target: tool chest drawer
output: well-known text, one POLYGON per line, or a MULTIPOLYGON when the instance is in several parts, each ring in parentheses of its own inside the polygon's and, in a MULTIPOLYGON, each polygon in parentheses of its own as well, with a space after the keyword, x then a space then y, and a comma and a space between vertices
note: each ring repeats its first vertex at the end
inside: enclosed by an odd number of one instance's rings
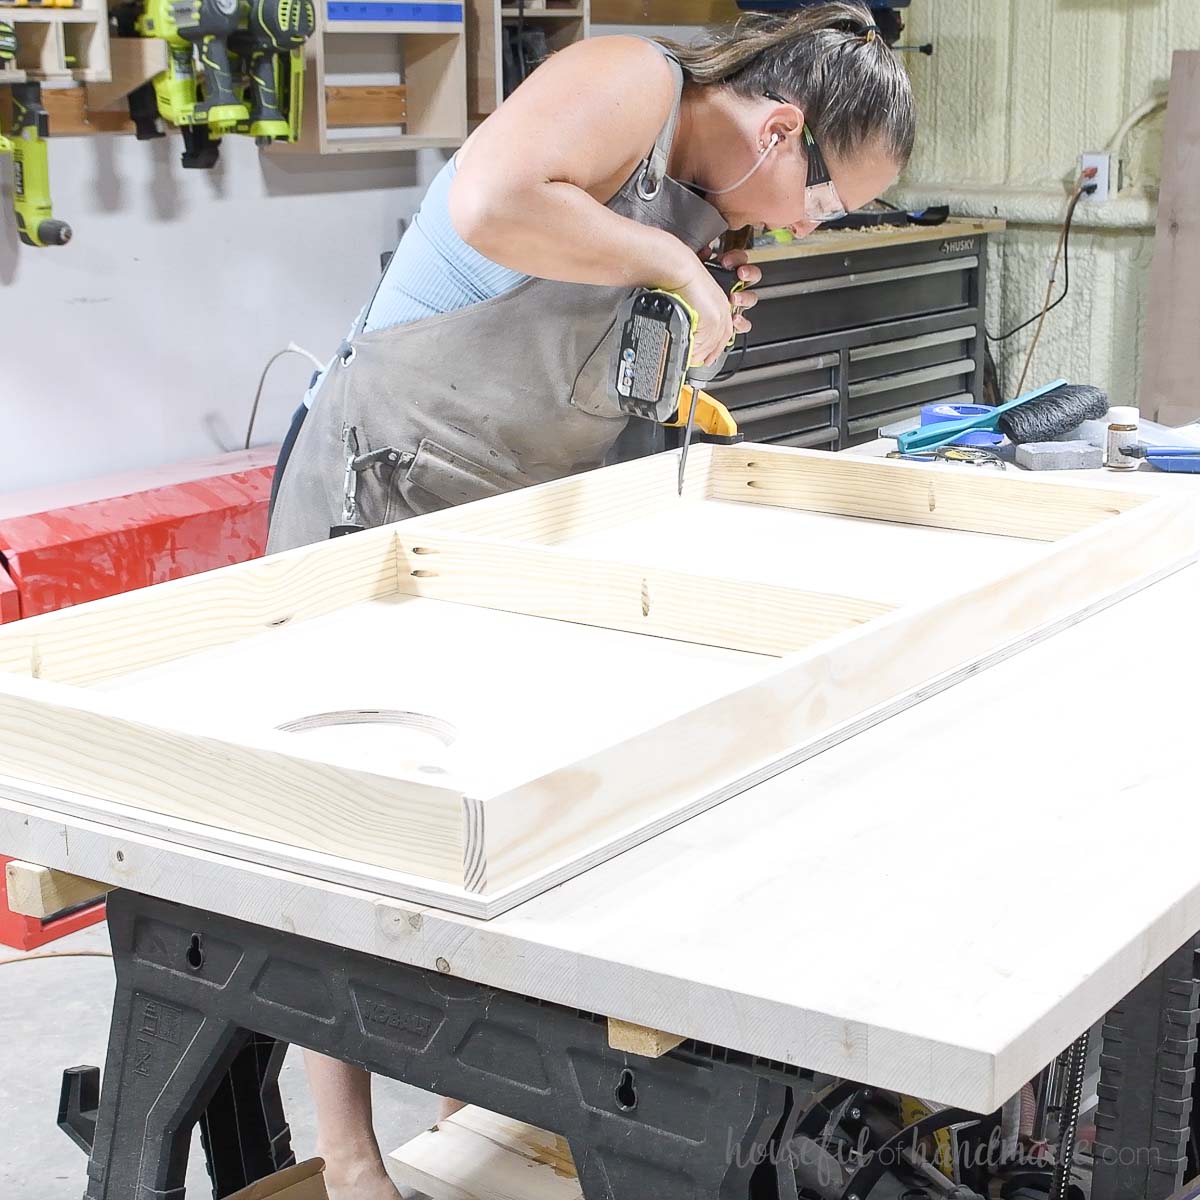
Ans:
POLYGON ((841 357, 833 352, 807 358, 740 369, 727 381, 715 381, 706 388, 732 411, 742 409, 748 406, 824 389, 835 388, 841 357))
POLYGON ((839 395, 835 388, 776 400, 740 409, 733 410, 740 429, 748 440, 756 442, 771 442, 798 432, 809 433, 816 430, 827 430, 836 436, 836 414, 839 395))
POLYGON ((878 427, 918 413, 921 405, 932 401, 977 402, 983 393, 987 234, 964 237, 952 223, 944 237, 894 245, 898 232, 879 233, 880 244, 848 253, 825 252, 761 261, 763 273, 750 332, 731 353, 732 374, 708 387, 733 413, 747 439, 813 446, 815 437, 828 437, 832 448, 842 449, 875 438, 878 427))

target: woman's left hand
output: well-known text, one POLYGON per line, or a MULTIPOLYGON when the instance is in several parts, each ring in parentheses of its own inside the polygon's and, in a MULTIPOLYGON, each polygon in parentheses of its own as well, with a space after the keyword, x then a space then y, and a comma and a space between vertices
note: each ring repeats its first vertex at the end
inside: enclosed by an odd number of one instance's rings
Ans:
MULTIPOLYGON (((719 262, 722 268, 736 272, 738 279, 751 289, 761 280, 762 274, 760 267, 748 263, 746 250, 729 251, 720 257, 719 262)), ((751 322, 742 314, 757 303, 757 294, 752 290, 743 290, 733 294, 731 301, 733 308, 733 326, 736 333, 747 333, 751 328, 751 322)))

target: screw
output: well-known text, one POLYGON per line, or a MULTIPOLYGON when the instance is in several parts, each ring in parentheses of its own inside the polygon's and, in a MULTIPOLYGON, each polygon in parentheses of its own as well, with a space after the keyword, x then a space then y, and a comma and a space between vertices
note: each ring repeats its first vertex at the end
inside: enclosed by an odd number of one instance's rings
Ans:
MULTIPOLYGON (((848 1115, 853 1120, 857 1120, 861 1119, 862 1113, 860 1108, 855 1107, 850 1109, 848 1115)), ((852 1200, 848 1196, 847 1200, 852 1200)))

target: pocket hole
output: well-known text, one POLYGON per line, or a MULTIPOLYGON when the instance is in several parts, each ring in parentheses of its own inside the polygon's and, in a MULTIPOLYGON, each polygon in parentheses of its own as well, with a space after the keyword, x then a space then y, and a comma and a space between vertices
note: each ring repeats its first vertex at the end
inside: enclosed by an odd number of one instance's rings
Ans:
POLYGON ((432 570, 418 569, 410 572, 411 577, 424 578, 438 577, 438 572, 432 570))
POLYGON ((628 1069, 624 1069, 615 1091, 615 1096, 618 1107, 623 1111, 628 1112, 636 1108, 638 1100, 637 1092, 634 1083, 634 1074, 628 1069))
POLYGON ((747 486, 753 488, 762 486, 762 482, 757 480, 747 480, 746 482, 747 486))
POLYGON ((200 935, 192 934, 185 956, 188 966, 194 970, 199 970, 204 964, 204 954, 200 935))
POLYGON ((433 554, 437 552, 434 548, 418 546, 414 546, 411 552, 418 555, 433 554))

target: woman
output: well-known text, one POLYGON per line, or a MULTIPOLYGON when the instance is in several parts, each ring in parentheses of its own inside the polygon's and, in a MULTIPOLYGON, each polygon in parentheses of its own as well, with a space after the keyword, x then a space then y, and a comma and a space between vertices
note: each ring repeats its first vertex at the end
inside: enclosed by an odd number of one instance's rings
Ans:
MULTIPOLYGON (((798 235, 877 196, 892 183, 911 152, 915 119, 909 81, 862 5, 841 1, 782 17, 753 16, 691 48, 669 47, 630 37, 593 38, 550 57, 469 139, 434 181, 367 309, 315 388, 311 411, 294 423, 272 522, 269 550, 275 551, 595 467, 609 457, 627 421, 608 394, 618 310, 633 288, 660 287, 679 293, 698 312, 697 356, 714 362, 734 332, 748 331, 753 292, 740 293, 737 313, 702 262, 712 242, 729 228, 790 227, 798 235)), ((395 1198, 371 1131, 369 1078, 346 1065, 312 1056, 310 1067, 333 1200, 395 1198)), ((751 285, 761 274, 736 251, 719 260, 751 285)))

